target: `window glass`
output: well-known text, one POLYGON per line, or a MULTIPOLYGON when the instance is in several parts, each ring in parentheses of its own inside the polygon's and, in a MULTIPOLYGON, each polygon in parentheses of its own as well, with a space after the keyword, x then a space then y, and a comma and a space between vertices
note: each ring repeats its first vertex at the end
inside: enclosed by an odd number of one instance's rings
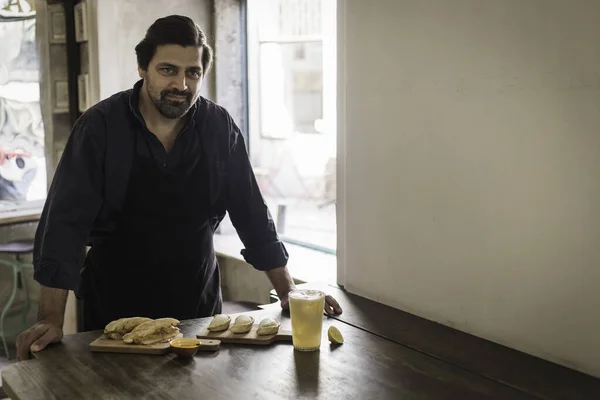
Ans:
POLYGON ((35 31, 36 27, 35 12, 30 3, 24 0, 0 0, 0 205, 12 204, 44 199, 46 195, 46 168, 44 150, 44 130, 40 105, 39 66, 35 31))

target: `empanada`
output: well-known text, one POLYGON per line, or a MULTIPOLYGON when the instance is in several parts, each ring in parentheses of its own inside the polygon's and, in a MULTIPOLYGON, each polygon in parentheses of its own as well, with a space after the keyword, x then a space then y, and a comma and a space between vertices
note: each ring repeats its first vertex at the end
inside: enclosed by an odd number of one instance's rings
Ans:
POLYGON ((153 320, 145 317, 129 317, 127 318, 122 318, 112 321, 108 324, 106 326, 104 330, 105 335, 110 339, 117 340, 121 340, 125 334, 129 333, 138 326, 143 323, 148 322, 153 320))
POLYGON ((280 326, 280 323, 275 320, 271 318, 264 318, 259 324, 259 326, 257 330, 257 334, 262 336, 265 335, 272 335, 276 334, 279 330, 280 326))
POLYGON ((217 332, 224 331, 228 329, 231 321, 231 317, 227 315, 220 314, 216 314, 210 323, 208 327, 208 330, 212 332, 217 332))
POLYGON ((236 333, 246 333, 250 331, 254 322, 254 318, 250 316, 245 315, 241 315, 236 318, 236 319, 233 325, 231 325, 230 330, 231 332, 236 333))
POLYGON ((146 344, 150 344, 160 342, 165 342, 171 340, 179 334, 179 329, 174 326, 180 324, 180 321, 173 318, 160 318, 162 319, 153 320, 140 324, 128 334, 124 335, 123 340, 125 343, 146 344))

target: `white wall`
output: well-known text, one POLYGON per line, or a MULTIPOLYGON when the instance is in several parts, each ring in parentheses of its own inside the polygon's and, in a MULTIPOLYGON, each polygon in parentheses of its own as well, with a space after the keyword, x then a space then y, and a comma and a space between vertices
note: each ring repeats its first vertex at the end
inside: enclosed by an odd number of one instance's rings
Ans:
POLYGON ((352 292, 600 377, 600 89, 600 3, 586 0, 388 0, 346 0, 340 2, 340 71, 342 79, 339 127, 342 133, 339 185, 342 263, 341 281, 352 292))
MULTIPOLYGON (((129 89, 139 78, 134 47, 143 39, 147 30, 156 19, 173 14, 185 15, 193 19, 207 35, 209 42, 213 46, 213 2, 208 0, 91 0, 96 9, 97 21, 98 58, 99 72, 99 99, 104 99, 119 91, 129 89)), ((201 93, 212 99, 214 91, 214 77, 212 71, 205 79, 201 93)))

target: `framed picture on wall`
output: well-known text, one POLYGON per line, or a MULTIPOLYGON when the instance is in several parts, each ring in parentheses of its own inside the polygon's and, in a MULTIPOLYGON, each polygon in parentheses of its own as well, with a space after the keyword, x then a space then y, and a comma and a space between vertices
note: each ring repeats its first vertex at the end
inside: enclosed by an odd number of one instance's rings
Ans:
POLYGON ((48 7, 49 19, 48 17, 50 31, 49 40, 50 43, 66 43, 66 25, 65 14, 62 5, 52 5, 48 7))
POLYGON ((81 1, 74 6, 75 34, 76 42, 80 43, 88 40, 87 12, 87 5, 85 1, 81 1))
POLYGON ((85 112, 89 107, 89 74, 82 74, 78 76, 78 107, 80 112, 85 112))
POLYGON ((69 112, 69 103, 68 82, 65 80, 59 80, 54 82, 54 96, 53 113, 65 113, 69 112))

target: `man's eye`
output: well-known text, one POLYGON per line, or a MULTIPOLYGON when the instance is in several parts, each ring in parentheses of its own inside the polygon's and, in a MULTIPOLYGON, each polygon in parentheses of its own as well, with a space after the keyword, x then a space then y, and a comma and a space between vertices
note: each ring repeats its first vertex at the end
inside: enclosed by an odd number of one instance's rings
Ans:
POLYGON ((190 71, 189 74, 193 77, 197 79, 199 79, 201 76, 201 72, 199 71, 190 71))
POLYGON ((166 67, 167 68, 162 68, 161 71, 166 74, 172 74, 176 71, 172 68, 166 67))

